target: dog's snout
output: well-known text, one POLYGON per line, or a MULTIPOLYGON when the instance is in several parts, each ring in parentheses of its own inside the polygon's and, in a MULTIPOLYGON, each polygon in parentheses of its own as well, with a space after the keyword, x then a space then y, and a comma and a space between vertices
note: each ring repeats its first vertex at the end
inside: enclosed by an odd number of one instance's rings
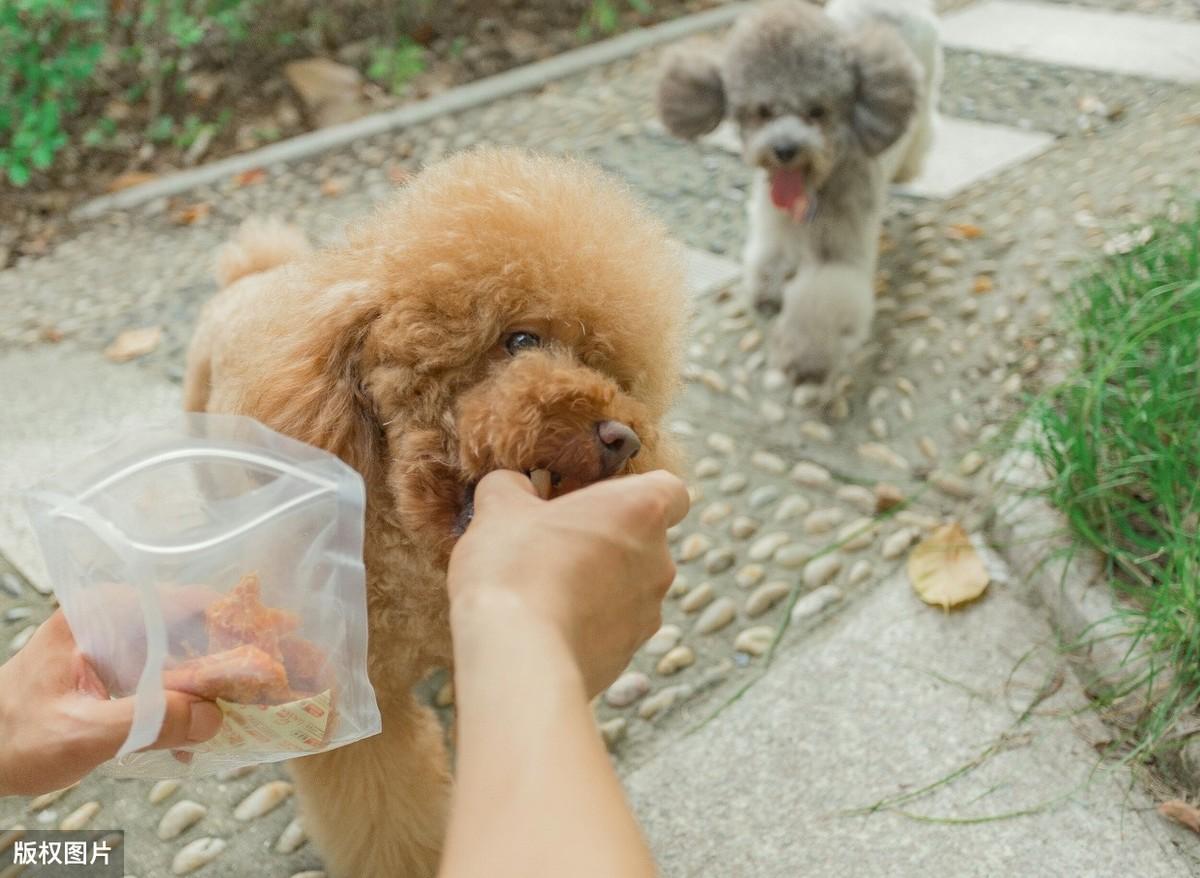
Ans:
POLYGON ((614 474, 631 458, 636 455, 641 446, 641 441, 636 432, 626 424, 613 420, 606 420, 596 423, 596 434, 600 447, 602 475, 606 477, 614 474))
POLYGON ((782 164, 786 164, 792 161, 796 157, 799 152, 799 145, 793 142, 779 142, 772 144, 772 151, 776 159, 782 164))

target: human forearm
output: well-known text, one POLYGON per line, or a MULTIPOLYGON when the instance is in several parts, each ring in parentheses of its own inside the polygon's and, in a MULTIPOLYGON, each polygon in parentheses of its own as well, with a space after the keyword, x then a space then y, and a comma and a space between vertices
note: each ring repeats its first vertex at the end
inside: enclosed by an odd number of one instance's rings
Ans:
POLYGON ((499 625, 493 606, 484 631, 475 632, 469 612, 455 614, 456 690, 458 709, 458 775, 455 801, 442 870, 442 878, 560 875, 633 878, 656 874, 652 859, 632 817, 595 726, 582 679, 566 647, 555 634, 523 618, 519 607, 501 609, 499 625), (513 697, 516 682, 520 685, 520 697, 513 697), (486 654, 476 649, 486 642, 486 654))

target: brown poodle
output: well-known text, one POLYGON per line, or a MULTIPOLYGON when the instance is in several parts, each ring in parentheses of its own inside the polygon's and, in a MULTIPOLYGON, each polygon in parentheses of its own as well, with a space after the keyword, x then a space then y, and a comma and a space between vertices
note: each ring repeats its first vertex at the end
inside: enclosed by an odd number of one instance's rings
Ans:
POLYGON ((491 469, 550 470, 555 494, 616 474, 674 467, 676 453, 661 423, 677 389, 685 305, 681 264, 663 226, 640 208, 623 188, 585 164, 507 150, 479 150, 454 157, 424 171, 387 206, 349 233, 347 245, 313 253, 299 233, 277 223, 248 223, 219 256, 218 279, 224 289, 205 307, 189 353, 185 395, 188 410, 247 414, 286 434, 335 452, 363 474, 368 491, 365 556, 370 627, 369 668, 383 717, 382 734, 347 747, 292 762, 305 825, 337 878, 392 878, 435 874, 448 804, 449 776, 439 725, 411 694, 412 686, 433 668, 451 663, 445 576, 448 553, 470 518, 473 485, 491 469))

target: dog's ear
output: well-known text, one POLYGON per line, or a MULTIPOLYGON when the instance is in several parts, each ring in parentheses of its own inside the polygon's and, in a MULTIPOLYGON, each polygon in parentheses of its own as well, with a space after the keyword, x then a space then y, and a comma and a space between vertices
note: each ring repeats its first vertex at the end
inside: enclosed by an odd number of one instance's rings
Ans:
POLYGON ((261 340, 270 349, 259 362, 260 369, 253 386, 244 392, 240 410, 282 433, 335 454, 368 478, 381 452, 382 429, 363 383, 360 369, 364 343, 373 322, 379 315, 379 307, 361 282, 343 282, 315 291, 303 304, 290 326, 280 328, 280 337, 261 340))
POLYGON ((695 139, 714 130, 724 118, 726 111, 726 95, 719 65, 715 59, 698 47, 676 50, 668 56, 657 90, 657 110, 663 124, 673 135, 685 139, 695 139))
POLYGON ((867 153, 873 156, 882 152, 897 141, 906 129, 917 107, 921 88, 917 62, 912 53, 893 29, 885 24, 868 24, 851 37, 850 49, 856 75, 857 87, 851 125, 867 153))

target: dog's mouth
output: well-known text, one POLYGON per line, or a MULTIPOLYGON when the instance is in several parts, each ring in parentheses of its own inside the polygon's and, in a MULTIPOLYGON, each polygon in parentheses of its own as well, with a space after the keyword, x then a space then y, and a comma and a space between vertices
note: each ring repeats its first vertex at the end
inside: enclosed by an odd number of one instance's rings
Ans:
POLYGON ((816 195, 808 191, 808 177, 805 171, 798 169, 777 169, 769 170, 770 194, 772 202, 776 208, 784 212, 796 222, 806 222, 812 218, 816 208, 816 195))
MULTIPOLYGON (((545 500, 552 499, 563 480, 561 475, 546 469, 535 469, 524 473, 530 480, 538 496, 545 500)), ((455 536, 460 536, 464 533, 474 516, 474 496, 478 481, 470 481, 463 492, 463 499, 453 529, 455 536)))
MULTIPOLYGON (((551 462, 543 463, 521 470, 530 480, 537 494, 545 501, 628 471, 628 462, 637 455, 641 447, 641 440, 633 429, 618 421, 607 420, 596 422, 592 437, 579 437, 558 450, 551 462)), ((462 535, 473 518, 475 489, 480 477, 467 481, 458 513, 454 519, 453 532, 456 537, 462 535)))

